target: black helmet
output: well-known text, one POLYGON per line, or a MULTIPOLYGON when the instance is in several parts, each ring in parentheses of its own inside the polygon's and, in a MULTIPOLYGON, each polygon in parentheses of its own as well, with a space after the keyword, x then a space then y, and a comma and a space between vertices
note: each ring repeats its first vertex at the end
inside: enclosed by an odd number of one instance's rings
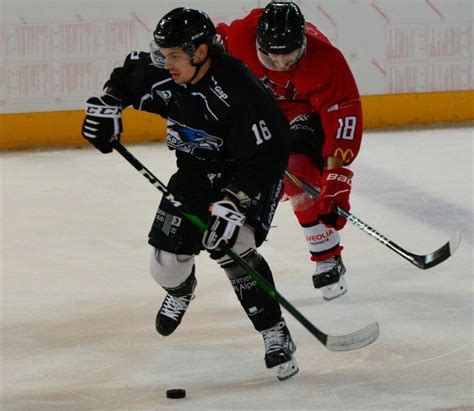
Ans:
POLYGON ((258 22, 257 37, 258 46, 261 51, 267 54, 286 54, 291 52, 305 44, 305 19, 300 9, 295 3, 289 2, 271 2, 265 8, 258 22))
POLYGON ((211 44, 215 37, 216 33, 215 27, 208 15, 201 11, 189 8, 181 7, 173 10, 168 13, 160 20, 154 33, 154 38, 157 45, 162 48, 181 47, 189 54, 193 56, 195 49, 202 43, 211 44))

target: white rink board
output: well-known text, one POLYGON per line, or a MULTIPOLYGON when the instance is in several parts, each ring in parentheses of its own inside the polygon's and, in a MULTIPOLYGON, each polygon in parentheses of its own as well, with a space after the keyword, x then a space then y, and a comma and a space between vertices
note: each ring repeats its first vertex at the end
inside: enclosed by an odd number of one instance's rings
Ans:
MULTIPOLYGON (((174 7, 189 6, 207 11, 214 22, 229 21, 244 15, 254 7, 267 5, 267 1, 235 0, 204 0, 194 1, 150 0, 120 1, 92 0, 83 1, 61 0, 2 0, 0 7, 0 113, 55 111, 82 109, 85 98, 99 92, 113 67, 121 65, 128 52, 137 49, 147 50, 158 19, 174 7)), ((343 51, 354 73, 362 95, 465 90, 474 89, 473 60, 473 0, 297 0, 307 19, 315 24, 343 51)))

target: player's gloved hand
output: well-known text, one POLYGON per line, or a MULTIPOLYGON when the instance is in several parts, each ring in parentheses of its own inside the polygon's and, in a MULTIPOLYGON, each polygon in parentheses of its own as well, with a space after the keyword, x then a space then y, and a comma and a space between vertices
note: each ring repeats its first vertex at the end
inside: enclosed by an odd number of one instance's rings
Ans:
POLYGON ((338 230, 342 229, 346 223, 346 219, 335 212, 337 206, 346 211, 350 211, 349 195, 350 197, 353 173, 349 169, 338 167, 339 168, 327 169, 324 170, 321 181, 321 190, 318 202, 318 217, 321 222, 327 226, 332 227, 338 230))
POLYGON ((86 115, 82 127, 82 136, 103 153, 110 153, 113 149, 112 142, 115 140, 119 141, 122 130, 122 122, 121 118, 122 112, 122 107, 120 101, 111 95, 105 95, 101 97, 92 97, 87 100, 86 105, 86 115))
POLYGON ((229 247, 231 247, 235 244, 240 227, 242 226, 245 220, 245 216, 241 213, 235 204, 231 201, 225 200, 221 200, 213 204, 207 230, 205 231, 202 242, 203 245, 210 253, 211 258, 218 259, 224 255, 220 247, 225 244, 229 247))

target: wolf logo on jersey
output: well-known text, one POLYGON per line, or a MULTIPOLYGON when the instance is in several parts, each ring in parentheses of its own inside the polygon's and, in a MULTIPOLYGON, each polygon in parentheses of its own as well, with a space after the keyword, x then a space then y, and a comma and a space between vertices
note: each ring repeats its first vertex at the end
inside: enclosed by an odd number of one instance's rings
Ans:
POLYGON ((221 138, 211 135, 204 131, 195 129, 181 124, 173 120, 168 118, 167 131, 167 136, 166 141, 169 148, 188 153, 200 158, 205 159, 215 158, 218 154, 223 144, 223 142, 221 138))

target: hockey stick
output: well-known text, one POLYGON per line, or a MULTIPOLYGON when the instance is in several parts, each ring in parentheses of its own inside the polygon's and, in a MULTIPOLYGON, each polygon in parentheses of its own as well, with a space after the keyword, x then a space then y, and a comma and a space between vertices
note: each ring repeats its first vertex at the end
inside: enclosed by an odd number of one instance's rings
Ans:
MULTIPOLYGON (((376 322, 372 323, 361 329, 351 334, 336 336, 327 335, 316 327, 309 321, 290 303, 271 286, 262 276, 231 248, 226 248, 224 251, 242 268, 248 273, 267 294, 277 301, 329 350, 336 351, 346 351, 364 347, 368 345, 377 339, 379 335, 379 327, 376 322)), ((204 232, 207 227, 206 223, 198 217, 185 211, 183 204, 174 197, 165 184, 164 184, 123 146, 120 142, 114 140, 113 144, 114 148, 118 152, 154 186, 155 186, 174 207, 200 231, 204 232)))
MULTIPOLYGON (((423 255, 417 255, 406 250, 384 236, 352 214, 337 206, 336 210, 337 214, 345 218, 352 224, 368 234, 401 256, 420 269, 428 269, 439 264, 451 256, 455 252, 459 245, 460 241, 460 233, 458 230, 451 239, 441 247, 431 253, 423 255)), ((285 171, 285 174, 294 184, 314 197, 319 197, 319 190, 293 176, 290 172, 285 171)))

